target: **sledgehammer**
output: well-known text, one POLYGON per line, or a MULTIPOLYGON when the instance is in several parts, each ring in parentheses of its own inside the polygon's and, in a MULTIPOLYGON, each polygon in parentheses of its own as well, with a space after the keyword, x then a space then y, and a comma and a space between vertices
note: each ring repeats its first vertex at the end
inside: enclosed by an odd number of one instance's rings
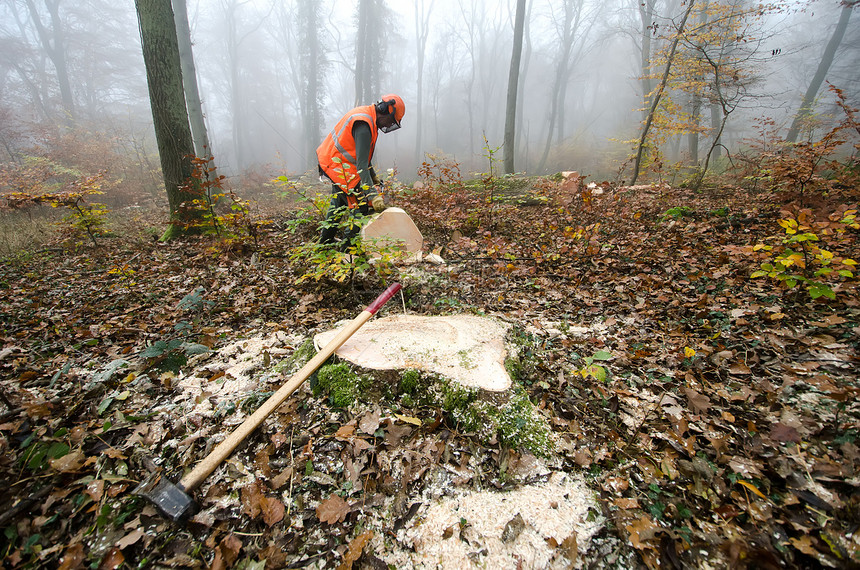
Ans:
POLYGON ((196 511, 196 505, 189 493, 198 487, 224 460, 228 458, 239 444, 249 435, 275 410, 324 362, 351 336, 366 322, 394 295, 401 289, 401 284, 395 283, 389 287, 372 303, 327 344, 285 384, 271 396, 250 416, 209 453, 202 461, 180 480, 178 484, 174 484, 160 474, 153 474, 141 483, 133 492, 150 500, 166 516, 175 521, 185 519, 196 511))

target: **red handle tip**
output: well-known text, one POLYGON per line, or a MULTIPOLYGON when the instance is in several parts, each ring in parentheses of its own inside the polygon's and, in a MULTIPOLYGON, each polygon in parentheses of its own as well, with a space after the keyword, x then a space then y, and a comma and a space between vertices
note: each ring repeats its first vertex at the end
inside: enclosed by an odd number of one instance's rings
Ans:
POLYGON ((390 286, 372 303, 364 310, 374 314, 392 297, 401 289, 401 285, 399 283, 395 283, 390 286))

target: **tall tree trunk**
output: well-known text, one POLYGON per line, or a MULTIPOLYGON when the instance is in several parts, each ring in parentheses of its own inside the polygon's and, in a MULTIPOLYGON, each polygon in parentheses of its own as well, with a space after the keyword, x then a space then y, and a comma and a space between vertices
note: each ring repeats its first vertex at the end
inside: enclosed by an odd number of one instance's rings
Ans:
POLYGON ((655 0, 635 0, 639 11, 641 28, 640 30, 641 36, 640 72, 643 103, 643 121, 647 119, 647 115, 650 104, 651 92, 653 88, 651 77, 651 47, 652 25, 654 22, 654 10, 655 0))
MULTIPOLYGON (((473 102, 473 93, 476 76, 476 69, 479 64, 478 43, 476 39, 476 21, 478 17, 475 0, 471 0, 469 13, 460 1, 460 13, 468 28, 468 39, 467 46, 469 50, 470 64, 469 76, 465 86, 466 98, 466 108, 470 110, 474 109, 473 102)), ((475 142, 476 138, 475 119, 475 113, 467 112, 468 128, 468 156, 475 156, 475 142)))
POLYGON ((54 66, 60 91, 62 104, 65 115, 64 121, 69 127, 75 122, 75 110, 74 99, 67 67, 65 51, 65 41, 62 21, 59 14, 59 5, 61 0, 44 0, 49 13, 51 22, 51 31, 47 29, 43 23, 33 0, 26 1, 43 48, 47 54, 54 66))
POLYGON ((511 61, 507 91, 506 116, 504 135, 504 173, 509 174, 514 174, 515 135, 517 96, 519 85, 519 76, 522 50, 526 0, 517 0, 511 61))
POLYGON ((688 5, 670 48, 664 72, 657 92, 654 97, 639 140, 634 164, 634 168, 631 185, 635 184, 638 177, 641 165, 641 161, 648 133, 654 118, 655 113, 667 85, 677 47, 683 33, 688 18, 695 3, 695 0, 688 0, 688 5))
POLYGON ((787 142, 796 142, 801 127, 805 119, 811 115, 814 107, 814 100, 834 59, 836 51, 844 36, 853 9, 858 1, 844 3, 837 25, 825 49, 816 71, 804 96, 798 111, 790 127, 786 138, 787 142))
POLYGON ((578 2, 581 10, 581 0, 564 0, 564 19, 562 33, 562 43, 557 67, 550 98, 550 113, 548 121, 548 130, 543 152, 537 168, 538 172, 542 172, 546 165, 553 136, 557 126, 559 111, 559 105, 564 103, 559 99, 562 91, 562 84, 568 80, 569 62, 574 38, 571 26, 573 19, 572 1, 578 2))
MULTIPOLYGON (((213 155, 205 123, 199 91, 193 53, 191 35, 187 12, 186 0, 172 0, 184 91, 196 157, 208 159, 213 155)), ((214 164, 209 166, 214 169, 214 164)))
POLYGON ((516 156, 522 156, 525 154, 528 159, 527 153, 522 152, 524 138, 524 95, 525 85, 527 81, 529 65, 532 51, 532 44, 530 36, 530 25, 533 0, 528 0, 526 15, 524 19, 524 54, 522 58, 522 62, 521 79, 519 83, 517 99, 517 116, 515 144, 516 156))
POLYGON ((429 22, 433 7, 433 0, 431 0, 428 8, 425 12, 425 5, 424 0, 420 0, 415 7, 415 28, 417 43, 417 88, 415 120, 416 127, 415 160, 417 166, 421 164, 423 157, 423 131, 422 124, 424 87, 423 89, 424 71, 424 57, 429 31, 429 22))
POLYGON ((367 57, 368 43, 369 43, 368 32, 371 6, 372 0, 359 0, 358 9, 358 19, 356 33, 356 44, 355 85, 355 105, 370 103, 366 97, 368 90, 367 81, 369 73, 367 57))
POLYGON ((226 39, 230 81, 230 100, 232 123, 232 140, 235 156, 237 172, 242 173, 246 166, 245 151, 245 133, 246 123, 244 115, 244 103, 242 99, 243 94, 242 89, 240 51, 241 41, 238 30, 237 13, 239 6, 236 0, 228 0, 226 4, 227 30, 226 39))
POLYGON ((711 130, 715 133, 713 141, 711 154, 714 159, 719 159, 721 155, 721 137, 720 135, 724 127, 723 120, 723 113, 720 104, 716 102, 712 102, 710 106, 711 116, 711 130))
POLYGON ((356 105, 364 105, 369 104, 378 99, 382 94, 381 82, 385 71, 385 42, 389 27, 389 15, 381 0, 359 0, 358 11, 358 25, 356 33, 356 67, 355 71, 356 99, 356 105))
POLYGON ((319 32, 321 23, 319 14, 320 4, 319 0, 302 0, 299 4, 300 69, 304 85, 301 89, 301 109, 304 139, 304 169, 312 168, 317 160, 315 150, 321 138, 322 116, 320 105, 326 63, 319 32))
POLYGON ((690 164, 695 167, 699 162, 699 127, 701 119, 701 107, 702 101, 700 97, 693 94, 691 104, 690 120, 692 126, 687 134, 688 146, 688 150, 690 157, 690 164))
POLYGON ((170 227, 161 239, 169 239, 188 230, 187 223, 197 220, 200 210, 184 208, 183 204, 200 197, 199 193, 189 190, 192 170, 191 157, 194 152, 193 142, 185 102, 178 45, 173 14, 170 0, 135 0, 154 125, 165 187, 170 209, 170 227))

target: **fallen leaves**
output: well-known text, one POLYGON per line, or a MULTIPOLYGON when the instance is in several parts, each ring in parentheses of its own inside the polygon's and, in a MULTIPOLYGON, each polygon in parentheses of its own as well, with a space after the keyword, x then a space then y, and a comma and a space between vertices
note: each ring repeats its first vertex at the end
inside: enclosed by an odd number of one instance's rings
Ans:
POLYGON ((244 513, 253 519, 263 516, 262 517, 266 525, 270 527, 284 519, 286 508, 283 502, 279 499, 275 497, 269 497, 264 494, 263 485, 259 480, 255 480, 254 482, 243 487, 241 493, 241 500, 244 513))
POLYGON ((353 565, 360 557, 365 547, 374 535, 373 531, 366 531, 351 541, 350 541, 348 550, 344 557, 343 562, 338 566, 338 570, 351 570, 353 565))
POLYGON ((234 565, 238 558, 243 545, 241 540, 234 534, 230 533, 220 542, 215 550, 215 555, 209 570, 226 570, 230 568, 234 565))
POLYGON ((801 439, 799 432, 793 427, 778 422, 772 426, 769 436, 772 440, 780 442, 785 442, 800 443, 801 439))
POLYGON ((58 570, 73 570, 81 567, 85 559, 84 544, 77 542, 66 548, 60 559, 60 565, 58 566, 58 570))
MULTIPOLYGON (((467 232, 444 252, 463 260, 410 293, 413 310, 433 315, 443 309, 493 311, 535 332, 535 342, 524 347, 536 360, 521 384, 560 438, 558 457, 571 473, 586 469, 602 473, 598 488, 624 550, 636 549, 645 565, 697 565, 724 555, 738 564, 777 560, 785 567, 831 566, 858 557, 849 536, 860 467, 858 443, 856 292, 841 289, 836 302, 803 304, 748 280, 749 246, 766 230, 768 209, 754 197, 666 190, 616 194, 597 211, 580 202, 560 216, 550 191, 547 206, 522 207, 489 235, 467 232), (712 210, 725 207, 752 220, 742 231, 717 229, 712 210), (689 203, 697 217, 671 225, 654 223, 675 202, 689 203), (584 375, 585 358, 606 354, 614 357, 584 375), (474 260, 489 243, 504 264, 474 260), (560 228, 571 228, 560 236, 546 230, 547 218, 560 228), (563 241, 564 253, 555 258, 553 239, 563 241)), ((180 384, 189 367, 147 375, 136 365, 146 347, 177 339, 177 325, 191 341, 214 350, 259 325, 287 332, 308 330, 353 314, 363 283, 350 295, 327 283, 296 285, 284 250, 300 237, 285 235, 261 244, 256 264, 240 253, 223 258, 202 253, 204 242, 128 247, 108 241, 100 253, 67 251, 62 261, 46 253, 0 265, 0 303, 5 327, 0 352, 3 394, 23 410, 0 420, 0 466, 19 501, 36 490, 21 482, 51 479, 56 489, 46 501, 34 500, 5 526, 18 532, 8 559, 23 565, 29 540, 61 569, 135 564, 148 555, 152 564, 199 567, 206 555, 213 568, 258 568, 264 558, 277 568, 304 561, 345 568, 376 564, 369 551, 373 536, 392 530, 374 516, 390 507, 402 529, 434 469, 444 469, 452 485, 506 488, 530 473, 493 441, 484 441, 442 411, 367 400, 353 410, 334 411, 302 391, 271 420, 272 425, 209 484, 190 538, 129 499, 129 481, 140 477, 139 450, 154 454, 160 465, 178 474, 200 458, 221 422, 237 418, 216 396, 231 379, 224 366, 207 370, 195 406, 213 405, 206 413, 181 416, 180 384), (124 290, 106 269, 125 266, 137 255, 135 283, 124 290), (80 537, 108 541, 97 560, 80 537), (192 310, 178 304, 200 287, 200 306, 192 310), (156 551, 153 537, 163 537, 177 552, 156 551)), ((595 555, 574 535, 547 542, 571 561, 595 555)), ((434 203, 415 216, 430 241, 440 225, 452 223, 434 203)), ((506 524, 512 545, 519 523, 506 524)), ((845 247, 856 247, 856 234, 847 234, 845 247)), ((277 363, 270 354, 260 368, 277 363)))
POLYGON ((316 515, 320 521, 330 525, 333 525, 344 521, 350 510, 349 505, 338 494, 331 494, 329 498, 321 502, 316 509, 316 515))
POLYGON ((660 527, 654 523, 651 517, 643 516, 627 525, 623 528, 628 532, 630 541, 634 548, 641 550, 646 549, 652 549, 657 546, 652 542, 657 533, 660 531, 660 527))
POLYGON ((69 472, 73 472, 79 470, 84 464, 86 457, 82 450, 76 450, 56 459, 50 459, 49 462, 50 466, 57 471, 64 473, 69 472))
POLYGON ((710 407, 711 403, 710 398, 690 388, 685 387, 684 391, 687 397, 688 402, 695 413, 702 414, 706 413, 710 407))

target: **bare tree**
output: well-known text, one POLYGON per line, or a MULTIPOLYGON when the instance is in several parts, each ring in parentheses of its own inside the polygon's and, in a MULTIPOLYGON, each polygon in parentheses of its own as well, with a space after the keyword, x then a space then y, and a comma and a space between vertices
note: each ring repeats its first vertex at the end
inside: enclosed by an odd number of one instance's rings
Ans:
POLYGON ((356 55, 355 74, 355 90, 356 104, 367 104, 375 100, 382 95, 381 79, 385 72, 386 38, 391 16, 382 0, 359 0, 358 6, 355 55, 356 55))
POLYGON ((594 12, 587 14, 583 11, 584 5, 583 0, 562 0, 562 14, 560 19, 555 19, 557 32, 560 42, 557 62, 550 93, 550 102, 547 133, 542 154, 536 171, 541 172, 545 169, 554 133, 557 137, 557 143, 561 143, 564 137, 564 107, 569 79, 571 74, 573 62, 584 52, 585 46, 584 41, 595 22, 597 12, 600 8, 599 2, 594 12))
POLYGON ((212 152, 205 123, 199 91, 192 46, 191 33, 188 18, 186 0, 172 0, 175 22, 185 97, 196 156, 207 159, 212 158, 212 152))
POLYGON ((640 19, 640 37, 641 41, 640 50, 640 83, 642 91, 643 103, 643 121, 647 116, 647 110, 650 106, 650 98, 653 87, 652 85, 650 68, 651 66, 651 50, 653 29, 656 24, 655 17, 655 6, 656 0, 634 0, 637 6, 638 12, 640 19))
POLYGON ((317 0, 300 0, 298 3, 299 55, 302 84, 300 99, 300 110, 303 127, 305 169, 310 168, 316 161, 315 149, 321 138, 323 118, 321 106, 325 76, 328 66, 325 51, 322 44, 321 31, 321 2, 317 0))
POLYGON ((415 155, 416 165, 421 162, 423 154, 423 123, 422 119, 424 111, 424 59, 427 41, 430 29, 430 20, 433 8, 434 0, 430 0, 429 5, 425 5, 425 0, 419 0, 416 4, 414 14, 417 54, 417 88, 415 112, 415 128, 416 132, 415 155))
POLYGON ((530 28, 532 9, 534 4, 534 0, 528 0, 524 22, 524 53, 522 57, 520 79, 518 88, 516 117, 517 121, 515 129, 515 156, 528 156, 521 152, 525 139, 524 130, 524 98, 525 86, 528 80, 528 73, 533 49, 530 28))
POLYGON ((686 23, 695 3, 695 0, 688 0, 688 4, 681 21, 678 26, 668 54, 662 79, 652 100, 650 108, 644 124, 637 147, 632 178, 630 184, 633 185, 638 178, 641 165, 642 156, 649 131, 654 119, 656 111, 667 85, 677 49, 679 43, 681 39, 686 23))
POLYGON ((33 0, 26 0, 33 22, 44 50, 49 57, 55 69, 59 86, 63 108, 65 112, 65 121, 67 125, 73 124, 75 119, 75 107, 73 94, 67 66, 64 27, 59 11, 60 0, 43 0, 48 11, 50 22, 50 28, 42 22, 42 18, 33 0))
MULTIPOLYGON (((711 143, 693 185, 700 186, 712 160, 722 144, 721 139, 729 117, 751 97, 750 88, 758 82, 757 65, 762 58, 758 56, 766 35, 761 25, 762 17, 772 9, 751 5, 743 0, 731 0, 712 5, 711 13, 693 30, 684 36, 685 50, 689 55, 685 66, 687 75, 683 82, 701 104, 708 102, 711 114, 711 143)), ((696 151, 698 146, 698 134, 700 130, 694 125, 692 130, 696 135, 696 151)), ((694 156, 698 165, 697 152, 694 156)))
POLYGON ((523 35, 525 15, 525 0, 517 0, 513 44, 507 92, 506 115, 504 137, 504 171, 508 174, 514 174, 515 132, 517 100, 517 95, 519 87, 519 78, 523 41, 523 35))
POLYGON ((857 0, 851 1, 843 0, 839 20, 819 62, 817 69, 803 98, 798 111, 790 127, 786 138, 787 142, 796 142, 799 133, 804 120, 812 114, 815 98, 834 60, 838 48, 848 27, 849 20, 855 5, 860 4, 857 0))
POLYGON ((243 74, 247 72, 243 47, 245 40, 254 35, 266 20, 267 15, 258 15, 252 24, 241 30, 243 21, 243 8, 247 6, 253 7, 253 3, 249 0, 221 0, 221 4, 224 10, 226 28, 225 41, 227 52, 227 65, 229 73, 229 88, 230 114, 232 121, 232 139, 236 160, 236 167, 240 173, 248 167, 248 160, 247 156, 250 138, 249 132, 250 118, 247 107, 249 100, 245 86, 246 78, 243 74))

